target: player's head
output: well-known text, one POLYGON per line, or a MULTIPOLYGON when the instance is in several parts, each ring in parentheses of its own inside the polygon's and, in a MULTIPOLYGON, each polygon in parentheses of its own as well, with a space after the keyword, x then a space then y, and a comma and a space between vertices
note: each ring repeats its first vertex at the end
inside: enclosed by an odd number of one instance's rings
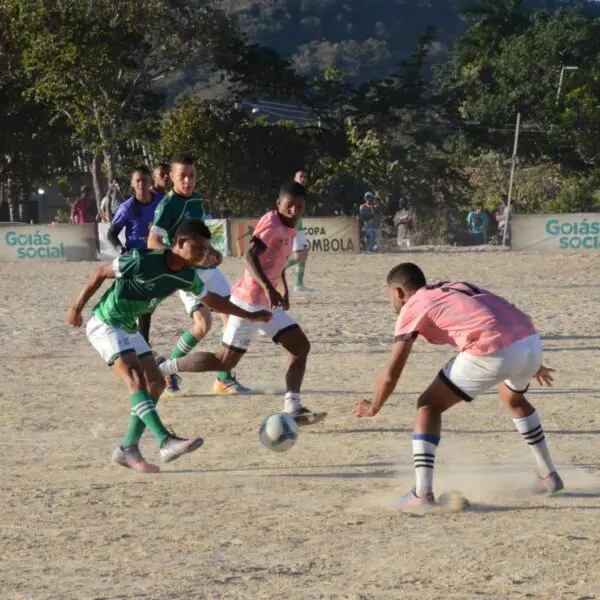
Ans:
POLYGON ((480 203, 479 203, 475 205, 475 212, 477 215, 481 214, 481 213, 483 209, 483 205, 480 203))
POLYGON ((374 200, 374 196, 372 192, 371 191, 367 191, 364 196, 364 200, 366 204, 370 206, 373 204, 374 200))
POLYGON ((307 174, 305 170, 302 169, 297 171, 296 172, 294 176, 294 181, 300 184, 300 185, 307 186, 308 182, 308 178, 307 174))
POLYGON ((170 167, 167 163, 159 163, 154 169, 152 174, 153 180, 153 184, 155 189, 161 191, 166 191, 170 184, 170 179, 169 175, 170 167))
POLYGON ((191 219, 182 221, 175 231, 174 242, 172 249, 173 253, 180 257, 185 264, 189 266, 199 265, 204 266, 210 266, 211 262, 210 258, 214 256, 217 252, 210 246, 211 233, 205 223, 199 219, 191 219))
POLYGON ((142 198, 147 195, 150 190, 151 175, 147 165, 139 165, 133 170, 131 178, 131 188, 134 190, 136 198, 142 198))
POLYGON ((171 158, 170 172, 170 176, 175 193, 182 196, 188 197, 192 195, 195 189, 197 174, 194 158, 186 154, 176 154, 171 158))
POLYGON ((304 208, 304 204, 306 196, 306 188, 295 181, 287 181, 281 186, 278 200, 277 201, 277 212, 285 223, 291 226, 295 226, 296 222, 301 218, 304 208))
POLYGON ((398 314, 406 302, 413 294, 426 285, 426 281, 425 276, 420 268, 415 263, 401 263, 392 269, 388 274, 387 281, 391 303, 398 314))

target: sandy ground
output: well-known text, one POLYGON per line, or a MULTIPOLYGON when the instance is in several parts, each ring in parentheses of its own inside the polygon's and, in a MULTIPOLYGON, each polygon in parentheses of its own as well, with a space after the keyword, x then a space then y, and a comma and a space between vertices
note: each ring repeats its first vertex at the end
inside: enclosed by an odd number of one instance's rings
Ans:
MULTIPOLYGON (((582 600, 600 597, 600 476, 598 467, 600 332, 598 313, 600 278, 594 253, 544 255, 511 253, 416 253, 402 255, 419 263, 431 280, 443 277, 472 280, 504 294, 532 314, 545 339, 547 364, 558 369, 555 389, 549 392, 533 386, 530 398, 540 410, 551 447, 568 489, 553 499, 531 497, 527 491, 533 477, 533 459, 492 393, 447 415, 437 466, 436 493, 460 489, 475 505, 461 514, 413 516, 393 511, 389 501, 412 486, 410 435, 416 397, 453 352, 418 343, 398 390, 376 419, 353 419, 353 400, 370 395, 376 374, 389 357, 394 320, 382 286, 387 270, 402 259, 400 255, 312 256, 306 279, 318 292, 294 297, 292 310, 314 343, 303 396, 308 407, 330 411, 326 422, 302 433, 296 446, 283 456, 261 447, 256 433, 262 419, 283 404, 273 390, 282 387, 285 358, 280 349, 259 337, 237 371, 241 381, 267 391, 250 397, 219 397, 211 394, 211 375, 186 376, 187 398, 162 400, 159 408, 165 422, 182 435, 205 435, 204 448, 165 467, 160 475, 139 475, 109 464, 109 457, 121 439, 128 416, 127 394, 86 340, 84 331, 68 328, 64 313, 95 264, 0 264, 0 392, 2 419, 0 490, 0 598, 186 599, 190 598, 307 599, 498 599, 541 598, 582 600)), ((156 349, 167 353, 188 322, 178 298, 171 298, 157 311, 152 329, 156 349)), ((230 258, 223 267, 232 280, 241 273, 241 263, 230 258)), ((153 438, 145 435, 142 446, 149 460, 158 457, 153 438)), ((218 343, 214 330, 201 347, 211 349, 218 343)))

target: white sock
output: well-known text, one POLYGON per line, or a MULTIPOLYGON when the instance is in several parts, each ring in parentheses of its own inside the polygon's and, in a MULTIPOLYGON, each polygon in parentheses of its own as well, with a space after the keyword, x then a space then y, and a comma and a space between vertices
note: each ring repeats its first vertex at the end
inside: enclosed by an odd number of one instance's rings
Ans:
POLYGON ((413 434, 412 441, 413 455, 416 481, 415 488, 415 493, 419 498, 433 492, 433 480, 435 456, 440 439, 439 437, 426 434, 413 434))
POLYGON ((159 365, 159 369, 163 375, 170 375, 178 372, 177 359, 167 358, 159 365))
POLYGON ((556 470, 548 449, 540 417, 536 410, 530 416, 518 419, 513 419, 516 429, 522 436, 531 449, 539 468, 543 471, 541 474, 546 475, 556 470))
POLYGON ((289 413, 293 413, 301 408, 300 395, 299 393, 291 392, 287 391, 285 395, 284 404, 284 412, 289 413))

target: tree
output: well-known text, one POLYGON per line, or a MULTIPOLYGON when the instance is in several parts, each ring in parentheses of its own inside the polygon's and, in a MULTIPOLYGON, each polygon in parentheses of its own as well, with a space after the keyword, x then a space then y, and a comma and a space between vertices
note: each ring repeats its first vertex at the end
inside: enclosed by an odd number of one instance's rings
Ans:
POLYGON ((227 207, 237 214, 259 214, 272 206, 282 182, 292 176, 293 170, 303 163, 310 150, 310 137, 290 123, 271 124, 264 118, 255 119, 246 110, 235 108, 231 102, 205 101, 189 97, 165 115, 158 151, 161 156, 168 157, 177 152, 187 152, 195 156, 198 168, 198 187, 206 197, 223 208, 227 207))
POLYGON ((115 179, 118 158, 117 147, 127 139, 149 139, 158 126, 158 111, 162 104, 162 97, 154 91, 153 84, 171 72, 195 61, 209 61, 213 52, 226 51, 235 30, 227 16, 207 2, 186 2, 182 0, 151 0, 141 3, 112 0, 57 0, 41 3, 37 0, 0 0, 0 6, 8 17, 12 34, 22 48, 22 67, 32 82, 27 98, 49 107, 54 117, 66 119, 91 162, 97 155, 102 155, 106 174, 109 180, 115 179))

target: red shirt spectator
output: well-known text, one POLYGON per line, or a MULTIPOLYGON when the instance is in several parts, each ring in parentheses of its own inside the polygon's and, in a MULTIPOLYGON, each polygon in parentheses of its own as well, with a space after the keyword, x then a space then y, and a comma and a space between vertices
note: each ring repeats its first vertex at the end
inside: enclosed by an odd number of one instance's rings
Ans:
POLYGON ((71 213, 70 222, 74 224, 91 223, 95 223, 97 211, 92 189, 86 185, 81 188, 81 197, 74 202, 71 213))

